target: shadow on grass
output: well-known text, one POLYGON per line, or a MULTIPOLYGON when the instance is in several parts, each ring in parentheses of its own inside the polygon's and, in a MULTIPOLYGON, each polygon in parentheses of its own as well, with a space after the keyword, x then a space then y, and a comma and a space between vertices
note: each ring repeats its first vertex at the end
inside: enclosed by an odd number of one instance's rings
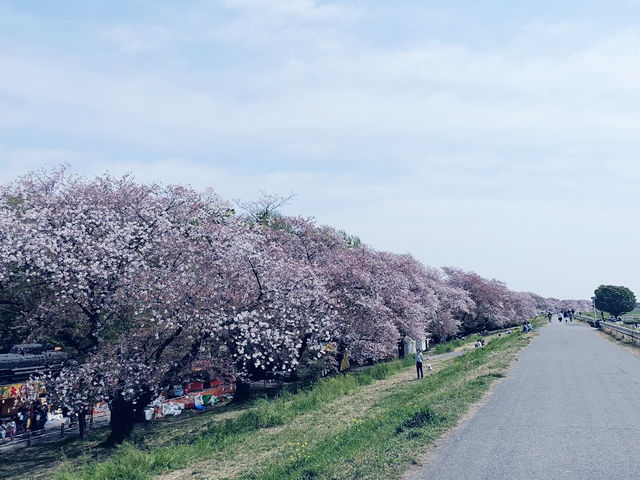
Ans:
MULTIPOLYGON (((74 465, 80 466, 111 457, 117 447, 106 443, 110 430, 107 425, 94 430, 87 441, 82 441, 75 435, 61 440, 37 443, 30 447, 21 447, 14 450, 0 451, 0 479, 13 480, 52 480, 53 471, 64 462, 74 465)), ((160 421, 136 426, 129 441, 138 446, 155 446, 173 443, 179 436, 181 441, 196 436, 203 430, 203 423, 214 421, 219 414, 245 409, 253 403, 249 401, 247 405, 230 404, 225 407, 201 412, 190 412, 180 416, 168 417, 160 421)))
POLYGON ((81 441, 77 438, 69 438, 57 441, 38 444, 31 447, 17 449, 0 453, 0 478, 10 480, 8 479, 51 480, 51 468, 59 464, 64 459, 74 462, 80 461, 82 462, 107 458, 111 453, 112 449, 105 448, 98 445, 109 435, 107 429, 103 429, 91 435, 88 441, 81 441))

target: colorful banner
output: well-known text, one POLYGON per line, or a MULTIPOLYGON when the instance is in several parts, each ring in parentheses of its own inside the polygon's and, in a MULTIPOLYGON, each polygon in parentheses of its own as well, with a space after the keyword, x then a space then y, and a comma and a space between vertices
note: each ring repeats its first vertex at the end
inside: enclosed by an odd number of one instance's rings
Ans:
MULTIPOLYGON (((25 398, 31 397, 36 397, 32 391, 30 396, 29 393, 29 386, 25 383, 15 383, 17 384, 1 385, 0 388, 0 400, 11 399, 15 399, 20 397, 25 398)), ((45 388, 39 384, 33 384, 39 395, 45 392, 45 388)))

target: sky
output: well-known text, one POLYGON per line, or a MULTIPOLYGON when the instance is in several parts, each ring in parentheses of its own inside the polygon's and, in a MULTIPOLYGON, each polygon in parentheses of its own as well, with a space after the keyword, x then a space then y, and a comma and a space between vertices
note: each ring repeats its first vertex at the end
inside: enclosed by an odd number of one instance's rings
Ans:
POLYGON ((430 266, 453 265, 504 281, 510 288, 562 298, 590 298, 598 284, 628 285, 640 297, 640 193, 640 0, 499 1, 265 0, 134 0, 0 1, 0 184, 33 170, 67 164, 71 172, 87 176, 131 173, 141 182, 181 183, 203 190, 210 187, 229 200, 258 198, 261 191, 296 195, 282 213, 306 216, 355 234, 373 248, 412 255, 430 266))

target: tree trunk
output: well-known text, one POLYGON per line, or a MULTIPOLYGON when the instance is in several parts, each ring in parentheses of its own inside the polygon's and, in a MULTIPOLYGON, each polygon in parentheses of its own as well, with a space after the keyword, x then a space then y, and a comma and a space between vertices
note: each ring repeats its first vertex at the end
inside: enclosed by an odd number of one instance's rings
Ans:
POLYGON ((86 423, 86 411, 80 411, 78 414, 78 419, 79 435, 82 440, 86 439, 87 432, 86 423))
POLYGON ((144 407, 151 401, 152 397, 151 392, 144 394, 133 403, 133 400, 126 400, 118 393, 112 401, 110 405, 111 417, 110 419, 111 433, 107 441, 108 444, 118 444, 123 442, 132 432, 135 424, 144 422, 144 407))
POLYGON ((234 396, 234 402, 243 402, 249 398, 250 390, 250 383, 238 380, 236 382, 236 390, 234 396))
POLYGON ((132 433, 135 420, 134 406, 132 402, 124 400, 120 395, 116 395, 116 398, 111 402, 110 409, 111 418, 110 419, 111 433, 107 441, 108 443, 117 444, 121 443, 132 433))

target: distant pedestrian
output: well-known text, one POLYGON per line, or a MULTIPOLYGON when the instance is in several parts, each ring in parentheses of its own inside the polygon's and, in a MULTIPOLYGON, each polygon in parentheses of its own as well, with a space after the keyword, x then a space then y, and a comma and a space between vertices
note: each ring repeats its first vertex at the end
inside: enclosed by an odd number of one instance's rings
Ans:
POLYGON ((423 358, 422 351, 418 350, 415 357, 416 363, 417 378, 419 379, 423 378, 423 358))

